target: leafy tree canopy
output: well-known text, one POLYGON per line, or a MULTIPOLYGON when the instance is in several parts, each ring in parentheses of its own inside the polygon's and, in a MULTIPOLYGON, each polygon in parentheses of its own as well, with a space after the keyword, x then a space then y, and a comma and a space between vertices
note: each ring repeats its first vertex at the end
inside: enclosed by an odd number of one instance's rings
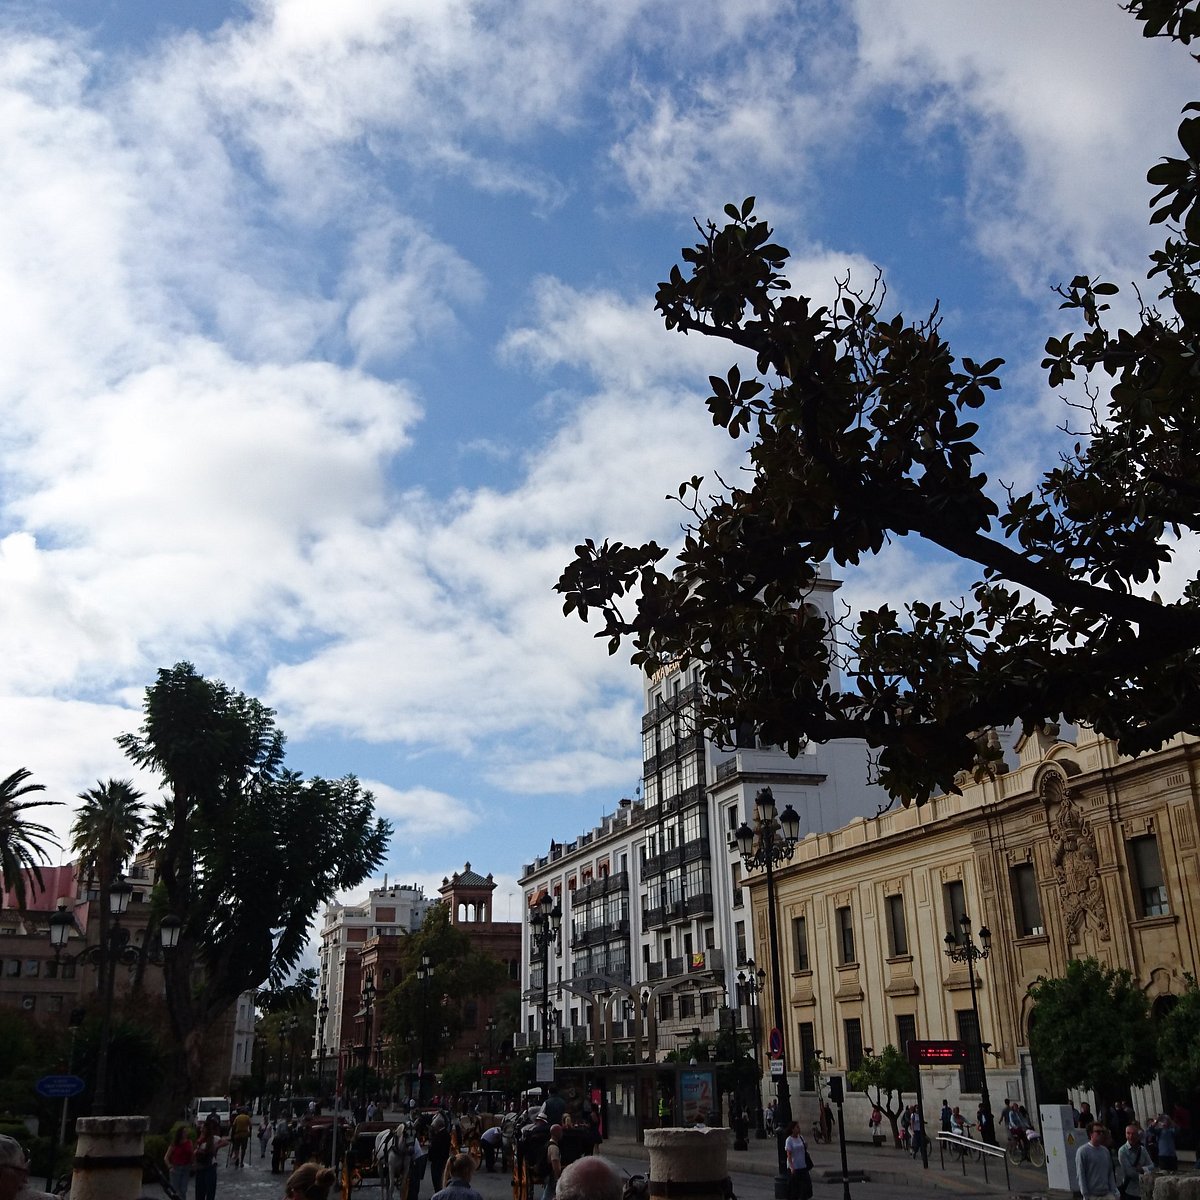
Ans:
POLYGON ((198 674, 190 663, 163 669, 146 693, 141 730, 116 739, 131 760, 159 775, 168 793, 151 815, 148 842, 155 851, 162 905, 184 921, 178 948, 167 957, 164 969, 174 1032, 186 1051, 191 1078, 201 1078, 203 1032, 244 992, 266 982, 280 988, 303 954, 310 922, 322 904, 362 882, 382 863, 391 831, 389 823, 374 816, 373 796, 351 775, 338 780, 306 779, 284 766, 284 734, 276 727, 273 712, 251 697, 198 674))
POLYGON ((863 1093, 887 1118, 891 1127, 894 1141, 898 1138, 898 1121, 904 1109, 903 1092, 916 1092, 917 1082, 916 1071, 901 1052, 893 1044, 889 1044, 878 1054, 867 1054, 861 1061, 859 1066, 847 1074, 847 1084, 849 1088, 863 1093))
MULTIPOLYGON (((611 652, 630 642, 635 664, 651 670, 671 661, 699 664, 705 728, 723 745, 751 735, 797 754, 808 739, 863 738, 877 753, 879 781, 894 797, 920 804, 936 789, 955 790, 959 771, 984 769, 998 754, 984 733, 990 726, 1067 720, 1088 722, 1130 754, 1151 750, 1181 731, 1200 733, 1200 581, 1192 570, 1178 594, 1164 601, 1154 590, 1200 522, 1196 348, 1200 332, 1200 116, 1187 115, 1179 128, 1181 155, 1150 168, 1153 215, 1168 233, 1136 298, 1138 317, 1132 328, 1110 328, 1108 312, 1117 285, 1081 274, 1058 290, 1076 328, 1048 339, 1043 366, 1052 389, 1071 381, 1084 402, 1065 409, 1075 441, 1027 493, 999 486, 984 473, 977 438, 1000 386, 1001 358, 956 356, 942 336, 937 312, 916 322, 888 313, 881 283, 862 291, 844 280, 829 308, 790 293, 786 250, 754 211, 754 198, 726 207, 724 224, 709 223, 657 291, 656 306, 668 329, 720 339, 754 356, 757 375, 711 376, 707 402, 714 424, 749 442, 745 483, 712 486, 696 475, 677 489, 688 520, 675 567, 657 543, 583 542, 558 582, 566 613, 601 616, 611 652), (855 567, 901 539, 919 539, 977 573, 969 595, 952 604, 920 598, 824 620, 810 603, 820 564, 855 567)), ((1145 0, 1126 6, 1152 35, 1187 41, 1197 29, 1195 5, 1145 0)))
POLYGON ((438 903, 429 907, 420 930, 404 941, 401 952, 401 977, 386 997, 380 997, 383 1027, 397 1045, 408 1041, 417 1055, 424 1057, 427 1071, 444 1046, 454 1043, 464 1026, 464 1003, 494 993, 505 985, 508 976, 501 961, 473 947, 467 934, 452 923, 446 904, 438 903), (424 982, 416 977, 423 957, 429 958, 431 977, 424 982))
POLYGON ((1186 977, 1186 990, 1175 1005, 1160 1023, 1157 1044, 1161 1072, 1181 1091, 1200 1092, 1200 989, 1194 976, 1189 973, 1186 977))
POLYGON ((1102 1104, 1127 1094, 1130 1087, 1148 1083, 1156 1072, 1158 1063, 1155 1026, 1151 1019, 1148 1001, 1128 970, 1108 968, 1092 958, 1069 961, 1064 977, 1039 980, 1030 987, 1029 995, 1035 1005, 1030 1025, 1030 1049, 1041 1073, 1052 1089, 1079 1088, 1094 1091, 1102 1104))

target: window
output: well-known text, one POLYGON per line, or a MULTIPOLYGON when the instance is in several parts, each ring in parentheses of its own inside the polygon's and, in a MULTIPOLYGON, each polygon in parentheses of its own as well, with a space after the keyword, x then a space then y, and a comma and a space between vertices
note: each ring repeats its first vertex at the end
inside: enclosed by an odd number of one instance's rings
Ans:
POLYGON ((706 950, 715 949, 716 945, 715 936, 715 928, 712 926, 705 926, 703 931, 704 937, 704 945, 706 950))
POLYGON ((739 826, 738 815, 738 809, 737 805, 730 805, 727 810, 727 818, 728 830, 735 833, 739 826))
POLYGON ((983 1053, 979 1038, 979 1030, 974 1011, 970 1009, 955 1011, 959 1039, 967 1044, 967 1062, 961 1072, 960 1091, 967 1093, 977 1093, 981 1091, 983 1078, 983 1053))
POLYGON ((670 993, 660 996, 659 1003, 659 1019, 666 1020, 672 1019, 674 1015, 673 997, 670 993))
POLYGON ((717 1008, 718 994, 711 992, 706 992, 701 995, 701 1016, 708 1016, 715 1012, 717 1008))
POLYGON ((851 908, 847 906, 836 909, 836 924, 838 939, 839 965, 845 966, 856 962, 853 925, 851 908))
POLYGON ((900 1054, 906 1056, 908 1044, 916 1039, 916 1019, 914 1014, 897 1014, 896 1019, 897 1041, 900 1054))
POLYGON ((732 903, 735 908, 743 904, 743 894, 741 886, 741 869, 739 864, 732 864, 732 903))
POLYGON ((861 1064, 863 1056, 861 1021, 857 1018, 843 1020, 846 1052, 846 1066, 848 1071, 856 1070, 861 1064))
POLYGON ((1035 870, 1033 864, 1025 863, 1011 867, 1010 876, 1014 915, 1018 936, 1030 936, 1044 934, 1044 930, 1035 870))
POLYGON ((960 879, 944 885, 945 914, 947 925, 947 931, 953 934, 956 939, 961 936, 961 919, 966 910, 965 905, 964 885, 960 879))
POLYGON ((908 949, 903 896, 898 894, 885 897, 889 957, 895 957, 908 955, 908 949))
POLYGON ((744 966, 747 960, 746 930, 744 922, 739 922, 735 924, 735 938, 737 966, 744 966))
POLYGON ((60 994, 54 994, 46 997, 48 1011, 57 1013, 63 1011, 64 997, 60 994))
POLYGON ((21 1004, 21 1008, 25 1011, 31 1011, 35 1009, 36 1005, 36 997, 33 995, 27 994, 22 997, 21 1004))
POLYGON ((801 1069, 802 1078, 801 1091, 814 1091, 816 1086, 815 1076, 813 1068, 816 1049, 814 1026, 811 1022, 799 1024, 801 1069))
POLYGON ((4 976, 12 978, 17 978, 20 974, 21 963, 19 959, 9 959, 4 961, 4 976))
POLYGON ((1169 907, 1156 836, 1149 835, 1131 839, 1128 844, 1129 857, 1133 876, 1138 910, 1142 918, 1169 914, 1169 907))
POLYGON ((40 962, 36 959, 25 959, 23 966, 23 975, 28 978, 35 978, 39 976, 40 972, 40 962))
POLYGON ((792 919, 792 931, 794 962, 794 970, 799 971, 810 971, 810 965, 807 936, 806 917, 798 916, 792 919))
POLYGON ((679 998, 679 1018, 686 1018, 695 1016, 695 997, 687 993, 682 993, 679 998))

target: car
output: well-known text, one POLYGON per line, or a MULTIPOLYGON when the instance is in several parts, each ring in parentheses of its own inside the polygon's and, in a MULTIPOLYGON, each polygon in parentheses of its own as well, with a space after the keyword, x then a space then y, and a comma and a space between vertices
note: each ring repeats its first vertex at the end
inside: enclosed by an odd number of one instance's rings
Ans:
POLYGON ((216 1114, 219 1121, 222 1134, 228 1133, 231 1125, 231 1107, 229 1098, 220 1096, 201 1096, 194 1099, 190 1108, 190 1118, 199 1125, 212 1114, 216 1114))

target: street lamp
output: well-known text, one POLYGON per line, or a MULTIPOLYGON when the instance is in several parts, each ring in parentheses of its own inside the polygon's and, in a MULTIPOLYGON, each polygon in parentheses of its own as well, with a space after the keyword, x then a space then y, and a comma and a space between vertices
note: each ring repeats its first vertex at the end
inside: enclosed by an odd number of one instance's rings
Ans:
POLYGON ((287 1084, 289 1103, 295 1096, 295 1069, 296 1037, 300 1023, 298 1018, 294 1014, 283 1023, 287 1033, 288 1047, 288 1067, 287 1084))
POLYGON ((415 973, 416 977, 420 983, 422 1012, 421 1027, 419 1038, 419 1082, 423 1081, 424 1065, 428 1058, 428 982, 432 975, 431 957, 427 954, 422 954, 419 965, 415 973))
POLYGON ((749 959, 746 964, 746 970, 738 972, 737 981, 744 991, 750 1015, 756 1067, 759 1073, 755 1086, 755 1107, 756 1137, 761 1139, 766 1137, 761 1091, 761 1027, 759 1009, 759 998, 765 986, 766 972, 760 968, 756 971, 753 959, 749 959))
POLYGON ((493 1045, 494 1035, 497 1027, 497 1023, 494 1016, 490 1016, 485 1025, 487 1036, 488 1051, 487 1054, 487 1066, 490 1072, 493 1066, 493 1045))
POLYGON ((551 945, 556 942, 561 924, 561 906, 546 891, 536 906, 532 907, 530 914, 531 941, 534 949, 542 956, 542 993, 541 1008, 542 1030, 542 1050, 548 1050, 550 1046, 549 962, 551 945))
POLYGON ((996 1144, 996 1140, 986 1076, 977 994, 975 962, 988 959, 991 949, 991 934, 987 926, 981 926, 978 931, 980 944, 976 944, 972 936, 972 921, 964 912, 959 919, 962 934, 957 937, 952 930, 945 935, 946 955, 954 962, 967 962, 971 1001, 974 1018, 976 1047, 978 1054, 982 1120, 981 1136, 992 1145, 996 1144))
POLYGON ((324 1096, 323 1063, 325 1054, 325 1040, 326 1024, 329 1012, 325 991, 321 991, 320 1002, 317 1010, 318 1026, 318 1062, 317 1085, 317 1101, 319 1106, 324 1096))
POLYGON ((367 974, 361 992, 363 1007, 361 1014, 364 1019, 364 1024, 362 1048, 362 1074, 360 1096, 360 1106, 365 1108, 366 1102, 368 1058, 370 1049, 372 1018, 372 1009, 376 995, 373 975, 367 974))
MULTIPOLYGON (((49 919, 49 936, 56 963, 85 961, 99 969, 102 999, 100 1032, 93 1094, 92 1115, 106 1115, 108 1054, 111 1030, 115 975, 117 965, 135 966, 142 954, 137 946, 130 945, 130 931, 121 925, 121 918, 127 912, 133 889, 122 875, 108 886, 108 926, 100 941, 73 955, 64 954, 64 950, 75 922, 65 903, 60 902, 56 911, 49 919)), ((182 923, 179 917, 169 914, 159 921, 160 946, 157 953, 146 947, 146 958, 161 964, 162 954, 178 946, 182 923)))
MULTIPOLYGON (((791 860, 799 836, 800 818, 790 803, 780 815, 770 786, 757 791, 755 799, 756 829, 752 830, 744 821, 735 834, 745 871, 765 869, 767 898, 769 944, 775 1029, 783 1033, 783 1004, 774 876, 774 867, 791 860)), ((776 1181, 777 1195, 787 1186, 787 1160, 785 1144, 792 1118, 789 1087, 785 1064, 783 1073, 778 1076, 777 1093, 776 1129, 779 1175, 776 1181)))

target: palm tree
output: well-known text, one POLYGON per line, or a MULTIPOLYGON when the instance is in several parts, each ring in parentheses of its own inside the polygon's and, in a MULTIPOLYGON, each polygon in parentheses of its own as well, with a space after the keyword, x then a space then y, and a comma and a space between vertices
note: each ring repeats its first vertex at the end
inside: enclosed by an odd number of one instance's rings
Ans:
POLYGON ((0 782, 0 876, 4 889, 13 891, 19 909, 23 911, 26 905, 25 872, 30 872, 40 888, 43 884, 38 863, 48 861, 47 844, 58 846, 49 827, 30 821, 26 814, 32 808, 60 804, 56 801, 21 799, 32 793, 44 791, 45 785, 27 782, 31 776, 29 769, 19 768, 0 782))
POLYGON ((79 868, 91 876, 104 896, 134 853, 141 835, 146 812, 142 794, 135 789, 130 780, 110 780, 77 795, 84 805, 77 810, 71 829, 72 847, 79 858, 79 868))

